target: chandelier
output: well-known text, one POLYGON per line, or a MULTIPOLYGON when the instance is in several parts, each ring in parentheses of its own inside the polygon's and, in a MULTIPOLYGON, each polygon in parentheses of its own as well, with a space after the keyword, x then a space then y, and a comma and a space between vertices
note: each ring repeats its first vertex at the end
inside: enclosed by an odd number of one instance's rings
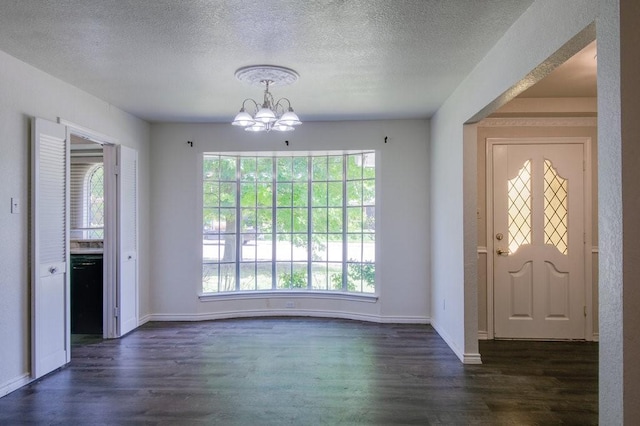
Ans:
POLYGON ((232 121, 232 125, 243 127, 246 131, 257 132, 276 130, 277 131, 293 131, 295 126, 303 124, 291 106, 289 99, 281 98, 276 101, 269 90, 271 86, 280 85, 288 85, 297 81, 299 75, 293 70, 279 66, 263 65, 245 67, 238 69, 235 74, 236 78, 245 83, 264 86, 264 93, 262 102, 260 103, 250 98, 244 100, 239 112, 232 121))

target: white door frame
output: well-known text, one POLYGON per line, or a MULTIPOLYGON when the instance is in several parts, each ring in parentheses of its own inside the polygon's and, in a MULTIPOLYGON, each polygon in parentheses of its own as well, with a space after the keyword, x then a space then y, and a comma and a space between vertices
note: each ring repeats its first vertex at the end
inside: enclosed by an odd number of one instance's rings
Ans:
POLYGON ((487 339, 494 339, 494 265, 493 199, 493 145, 540 144, 582 144, 584 155, 583 161, 584 179, 584 251, 585 303, 586 307, 585 318, 585 340, 594 340, 593 327, 593 293, 592 270, 592 215, 591 154, 591 137, 528 137, 524 138, 486 138, 486 175, 485 179, 486 193, 486 214, 487 272, 487 339))
POLYGON ((58 122, 66 126, 68 135, 72 134, 103 146, 104 177, 105 211, 103 261, 103 338, 118 338, 116 317, 114 313, 116 312, 117 242, 116 209, 116 177, 115 173, 116 163, 116 148, 119 140, 68 121, 58 117, 58 122))

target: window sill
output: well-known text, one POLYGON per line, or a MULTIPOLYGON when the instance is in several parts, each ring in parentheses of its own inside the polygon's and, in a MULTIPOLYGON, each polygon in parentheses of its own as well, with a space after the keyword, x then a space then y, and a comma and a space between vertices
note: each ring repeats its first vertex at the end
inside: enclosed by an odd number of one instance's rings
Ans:
POLYGON ((376 303, 378 300, 378 294, 358 294, 342 292, 312 291, 302 290, 300 291, 290 290, 288 291, 250 291, 242 292, 212 293, 200 294, 198 299, 202 302, 229 300, 264 299, 287 298, 331 299, 335 300, 364 302, 369 303, 376 303))

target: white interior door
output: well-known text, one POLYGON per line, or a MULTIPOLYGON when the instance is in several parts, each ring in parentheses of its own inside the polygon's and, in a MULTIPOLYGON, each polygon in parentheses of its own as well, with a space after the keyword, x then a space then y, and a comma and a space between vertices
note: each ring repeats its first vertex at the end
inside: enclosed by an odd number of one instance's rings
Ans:
POLYGON ((583 339, 585 335, 584 238, 584 148, 582 144, 540 144, 522 145, 493 145, 493 186, 494 332, 496 338, 583 339))
POLYGON ((123 146, 118 146, 117 207, 117 230, 118 234, 117 241, 118 248, 117 253, 118 264, 117 269, 117 326, 118 336, 123 336, 138 326, 138 228, 137 201, 137 184, 138 180, 137 151, 123 146))
POLYGON ((39 378, 70 361, 70 304, 68 264, 69 254, 68 240, 69 236, 68 188, 70 156, 65 126, 34 117, 32 124, 32 150, 31 215, 32 225, 31 296, 32 378, 39 378))

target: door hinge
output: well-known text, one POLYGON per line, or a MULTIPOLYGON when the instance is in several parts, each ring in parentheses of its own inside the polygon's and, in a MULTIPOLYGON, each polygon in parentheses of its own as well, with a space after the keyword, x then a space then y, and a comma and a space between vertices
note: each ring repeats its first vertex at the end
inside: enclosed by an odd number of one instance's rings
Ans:
POLYGON ((119 307, 115 307, 114 310, 114 317, 118 318, 119 317, 119 313, 120 313, 119 307))
POLYGON ((114 168, 114 173, 115 175, 119 175, 120 173, 120 167, 119 165, 115 165, 114 168))
POLYGON ((586 160, 583 160, 583 171, 586 171, 586 160))
POLYGON ((587 308, 586 306, 582 307, 584 308, 584 316, 587 317, 587 308))

